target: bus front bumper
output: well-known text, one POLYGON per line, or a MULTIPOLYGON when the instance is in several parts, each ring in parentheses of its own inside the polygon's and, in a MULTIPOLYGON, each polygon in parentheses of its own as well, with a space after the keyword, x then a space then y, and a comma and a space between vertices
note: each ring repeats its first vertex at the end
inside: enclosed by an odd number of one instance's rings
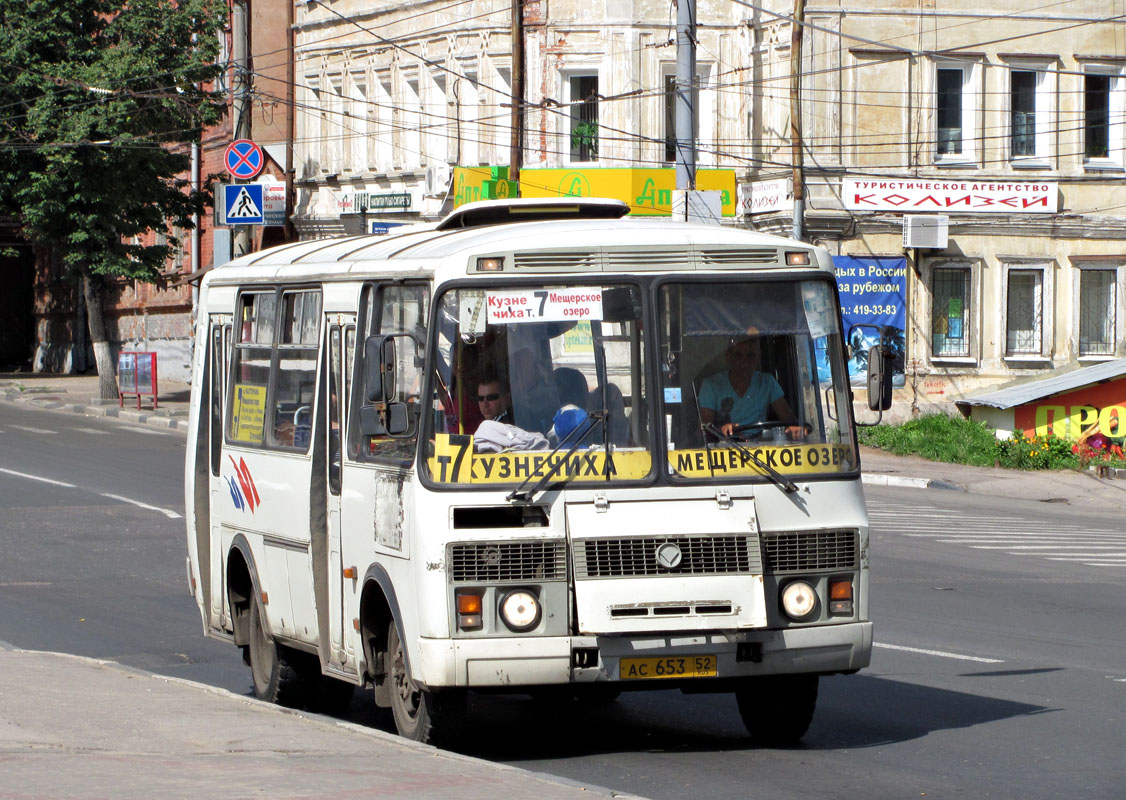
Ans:
POLYGON ((728 679, 774 674, 851 672, 869 665, 872 646, 872 623, 868 621, 826 626, 686 635, 618 637, 517 637, 445 640, 421 639, 418 663, 410 664, 415 681, 432 688, 450 687, 487 688, 616 682, 632 685, 653 684, 656 689, 662 681, 622 679, 620 668, 622 659, 677 659, 700 656, 715 656, 715 678, 728 679))

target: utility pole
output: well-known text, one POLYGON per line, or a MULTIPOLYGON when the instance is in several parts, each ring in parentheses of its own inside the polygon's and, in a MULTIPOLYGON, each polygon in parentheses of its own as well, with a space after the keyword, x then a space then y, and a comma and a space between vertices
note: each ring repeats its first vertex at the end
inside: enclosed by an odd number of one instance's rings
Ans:
POLYGON ((511 36, 512 40, 511 125, 509 181, 518 182, 522 159, 523 117, 524 92, 523 88, 524 74, 524 41, 523 18, 523 0, 512 0, 511 36))
POLYGON ((674 111, 674 125, 676 141, 676 190, 696 190, 696 145, 695 141, 696 97, 695 87, 696 77, 696 0, 677 0, 677 39, 676 87, 674 111))
POLYGON ((804 194, 801 89, 802 43, 804 24, 804 0, 794 0, 791 46, 791 83, 790 100, 792 164, 793 216, 793 239, 800 241, 804 241, 804 194))
MULTIPOLYGON (((234 0, 231 19, 232 31, 232 58, 234 70, 231 88, 235 139, 250 139, 250 108, 249 97, 250 93, 248 51, 248 42, 249 36, 246 0, 234 0)), ((234 256, 244 255, 250 251, 251 236, 248 225, 238 225, 233 236, 234 256)))

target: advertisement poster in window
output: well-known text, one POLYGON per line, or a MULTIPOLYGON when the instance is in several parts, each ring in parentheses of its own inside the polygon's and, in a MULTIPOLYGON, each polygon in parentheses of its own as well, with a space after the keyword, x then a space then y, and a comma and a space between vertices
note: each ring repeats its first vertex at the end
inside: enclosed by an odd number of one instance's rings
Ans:
POLYGON ((848 347, 850 380, 853 385, 865 385, 869 351, 873 344, 882 344, 890 353, 894 387, 904 386, 905 356, 906 296, 907 265, 904 257, 875 257, 833 256, 842 310, 842 327, 848 347))

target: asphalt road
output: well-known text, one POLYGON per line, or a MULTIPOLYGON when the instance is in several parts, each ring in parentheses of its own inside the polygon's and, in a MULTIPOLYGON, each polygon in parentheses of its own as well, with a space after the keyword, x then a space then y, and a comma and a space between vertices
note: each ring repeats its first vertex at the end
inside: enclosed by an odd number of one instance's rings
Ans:
MULTIPOLYGON (((874 523, 872 607, 878 645, 870 668, 858 675, 823 678, 818 712, 801 748, 785 750, 757 749, 748 742, 732 697, 671 692, 628 694, 605 707, 536 701, 524 696, 472 698, 472 737, 457 748, 461 752, 655 798, 866 797, 1122 798, 1126 780, 1122 754, 1126 721, 1126 562, 1126 525, 1116 517, 1092 515, 1066 505, 998 500, 956 492, 889 488, 867 491, 874 523)), ((197 611, 186 590, 181 485, 184 441, 178 433, 0 403, 0 639, 19 647, 63 651, 99 657, 248 694, 249 676, 235 647, 203 638, 197 611)), ((391 722, 358 692, 350 717, 389 730, 391 722)))

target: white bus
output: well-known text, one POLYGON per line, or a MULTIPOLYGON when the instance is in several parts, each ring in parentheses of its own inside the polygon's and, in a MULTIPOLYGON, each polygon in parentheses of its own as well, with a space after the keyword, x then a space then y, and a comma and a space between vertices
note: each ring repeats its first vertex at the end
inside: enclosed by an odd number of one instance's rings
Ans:
POLYGON ((470 203, 438 223, 407 227, 399 234, 304 241, 244 256, 207 274, 200 290, 186 469, 188 576, 206 634, 240 646, 261 700, 324 709, 346 707, 356 686, 373 687, 376 703, 391 708, 400 735, 424 742, 442 738, 463 715, 468 690, 567 694, 606 701, 624 690, 679 688, 685 692, 731 692, 755 741, 793 743, 811 723, 820 675, 855 672, 869 663, 873 629, 868 617, 868 532, 837 292, 829 253, 812 245, 726 228, 630 218, 617 200, 567 200, 470 203))

